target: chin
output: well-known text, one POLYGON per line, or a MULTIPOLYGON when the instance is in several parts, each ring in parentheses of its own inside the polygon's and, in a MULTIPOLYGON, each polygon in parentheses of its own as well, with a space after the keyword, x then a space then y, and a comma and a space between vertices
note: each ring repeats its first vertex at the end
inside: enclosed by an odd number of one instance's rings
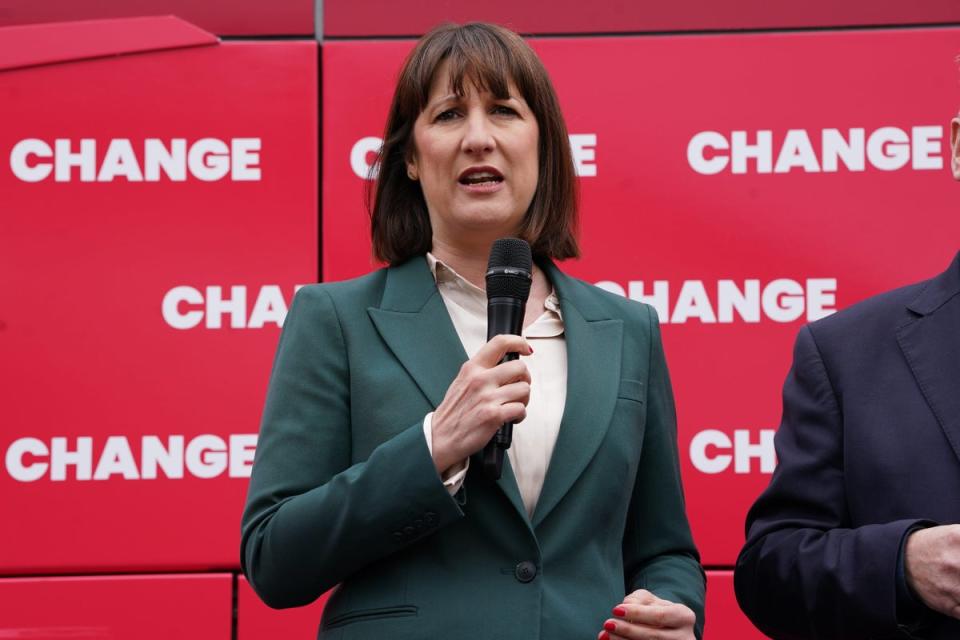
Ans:
POLYGON ((522 219, 523 214, 512 211, 512 207, 503 206, 502 204, 490 202, 491 203, 471 203, 463 208, 459 216, 464 226, 472 228, 481 228, 493 226, 516 227, 522 219))
POLYGON ((469 230, 484 234, 489 233, 498 237, 507 237, 515 235, 519 226, 520 218, 513 216, 504 215, 500 212, 486 212, 470 215, 464 223, 463 227, 469 230))

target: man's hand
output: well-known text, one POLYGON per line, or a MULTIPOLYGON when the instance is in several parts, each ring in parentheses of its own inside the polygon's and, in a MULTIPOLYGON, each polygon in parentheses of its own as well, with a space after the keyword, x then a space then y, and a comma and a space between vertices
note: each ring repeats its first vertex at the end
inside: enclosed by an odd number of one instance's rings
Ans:
POLYGON ((945 525, 918 530, 908 537, 905 548, 905 572, 908 585, 927 607, 951 617, 960 619, 960 525, 945 525))
POLYGON ((604 630, 598 635, 598 640, 695 640, 694 629, 696 617, 693 611, 684 605, 664 600, 645 590, 638 590, 626 596, 622 603, 612 609, 615 617, 605 621, 604 630))

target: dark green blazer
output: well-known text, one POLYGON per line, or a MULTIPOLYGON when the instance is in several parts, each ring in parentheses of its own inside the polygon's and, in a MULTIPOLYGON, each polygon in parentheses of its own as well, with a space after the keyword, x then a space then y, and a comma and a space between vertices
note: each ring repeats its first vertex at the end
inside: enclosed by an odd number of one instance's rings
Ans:
POLYGON ((436 472, 422 432, 422 419, 440 403, 466 356, 425 260, 422 256, 352 281, 309 286, 299 290, 287 317, 274 364, 242 524, 241 563, 248 580, 266 604, 279 608, 306 605, 339 583, 324 612, 319 639, 418 638, 592 640, 625 594, 642 587, 696 611, 698 637, 702 631, 705 582, 685 513, 676 443, 675 411, 656 318, 653 310, 564 275, 552 263, 543 265, 560 299, 568 354, 568 393, 558 439, 534 515, 528 519, 509 463, 499 481, 489 481, 474 462, 458 495, 449 496, 436 472))

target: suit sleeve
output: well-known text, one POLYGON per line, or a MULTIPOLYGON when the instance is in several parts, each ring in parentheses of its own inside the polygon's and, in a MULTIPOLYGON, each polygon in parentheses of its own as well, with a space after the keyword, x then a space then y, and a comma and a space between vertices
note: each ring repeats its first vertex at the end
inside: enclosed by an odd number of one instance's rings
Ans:
POLYGON ((762 631, 776 638, 856 639, 897 634, 896 603, 897 564, 902 537, 919 521, 905 520, 851 527, 848 511, 844 467, 843 415, 838 400, 811 330, 804 326, 797 338, 793 364, 783 388, 783 418, 774 442, 779 462, 770 484, 747 515, 747 541, 738 559, 735 574, 736 594, 741 608, 762 631))
POLYGON ((288 314, 274 361, 241 528, 241 566, 251 585, 266 604, 277 609, 308 604, 359 569, 400 550, 464 515, 441 483, 428 450, 420 422, 400 429, 399 434, 378 446, 366 460, 354 463, 351 453, 350 375, 346 344, 332 298, 321 285, 300 289, 288 314))
POLYGON ((647 400, 647 414, 642 451, 623 542, 626 588, 628 593, 638 589, 646 589, 663 599, 684 604, 693 610, 697 618, 695 633, 698 638, 702 637, 704 621, 705 578, 686 515, 677 446, 676 412, 656 315, 648 306, 651 340, 647 400))

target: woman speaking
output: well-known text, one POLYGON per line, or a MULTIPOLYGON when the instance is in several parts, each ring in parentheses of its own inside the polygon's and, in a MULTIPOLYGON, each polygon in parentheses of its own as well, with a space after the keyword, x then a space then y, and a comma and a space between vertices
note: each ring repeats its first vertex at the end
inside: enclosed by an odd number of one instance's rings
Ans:
POLYGON ((499 640, 623 638, 689 639, 702 634, 704 578, 686 520, 676 445, 674 405, 655 315, 649 308, 563 275, 551 260, 577 257, 575 177, 566 129, 549 77, 538 58, 519 36, 498 26, 476 24, 441 26, 422 38, 403 65, 390 110, 371 207, 373 251, 390 266, 355 280, 304 287, 295 298, 278 345, 242 525, 241 562, 248 580, 268 606, 290 607, 308 604, 339 583, 324 610, 319 639, 444 638, 499 640), (485 270, 493 241, 506 236, 527 240, 535 258, 522 335, 486 339, 485 270), (504 421, 518 422, 500 479, 485 473, 479 455, 504 421), (520 360, 500 363, 506 353, 520 353, 520 360))

